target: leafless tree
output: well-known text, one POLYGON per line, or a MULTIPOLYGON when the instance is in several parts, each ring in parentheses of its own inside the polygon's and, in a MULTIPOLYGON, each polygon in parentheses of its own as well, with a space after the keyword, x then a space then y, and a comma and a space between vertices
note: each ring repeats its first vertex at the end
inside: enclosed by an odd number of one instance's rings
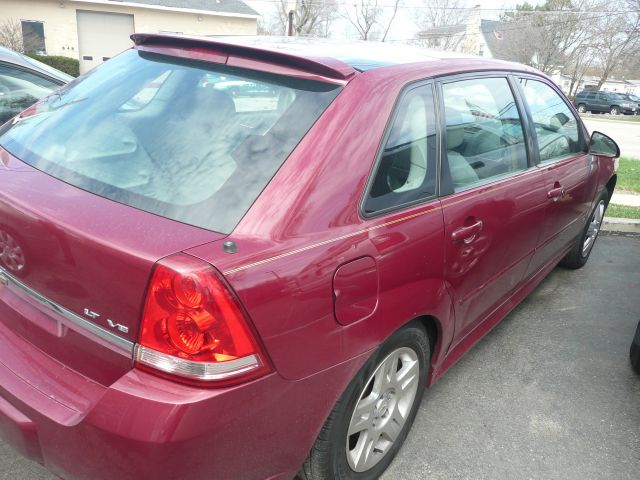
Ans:
POLYGON ((602 0, 548 0, 543 4, 535 7, 527 3, 516 6, 516 10, 502 14, 499 30, 501 40, 498 44, 500 57, 506 59, 534 66, 548 73, 563 73, 570 77, 569 95, 574 94, 586 72, 593 62, 593 53, 592 44, 594 34, 593 21, 594 14, 588 13, 597 9, 602 0))
POLYGON ((378 39, 385 41, 398 12, 402 5, 402 0, 392 0, 393 4, 385 3, 381 3, 385 0, 346 0, 340 13, 340 16, 347 21, 356 31, 361 40, 371 40, 378 39))
POLYGON ((640 0, 628 0, 626 1, 610 1, 602 4, 602 8, 609 9, 609 13, 600 16, 597 29, 597 45, 594 49, 596 62, 599 68, 600 78, 597 88, 599 89, 609 77, 629 59, 638 57, 637 51, 640 46, 640 0))
POLYGON ((24 53, 24 46, 21 23, 17 20, 9 19, 0 24, 0 46, 2 46, 18 52, 24 53))
POLYGON ((584 46, 589 44, 593 35, 593 25, 589 25, 588 19, 593 21, 594 14, 585 13, 597 7, 604 0, 547 0, 544 4, 534 7, 527 3, 517 6, 515 12, 509 12, 502 16, 504 29, 507 33, 504 44, 505 51, 510 59, 531 65, 547 73, 557 72, 574 63, 573 54, 585 52, 584 46))
MULTIPOLYGON (((297 0, 294 11, 294 20, 293 22, 295 34, 302 36, 316 36, 325 37, 329 36, 331 25, 337 16, 337 0, 297 0)), ((286 0, 280 0, 276 5, 277 11, 276 20, 269 23, 267 30, 272 34, 284 34, 287 32, 288 18, 291 2, 286 0)))
POLYGON ((470 9, 466 8, 468 3, 467 0, 422 0, 422 3, 418 5, 415 12, 416 24, 421 31, 418 35, 418 44, 431 48, 437 48, 445 50, 455 50, 464 40, 465 34, 465 22, 469 19, 470 9))
POLYGON ((570 63, 565 67, 565 72, 570 78, 570 85, 567 93, 569 97, 575 96, 578 92, 578 89, 587 71, 592 67, 594 58, 593 49, 593 45, 587 44, 583 44, 575 49, 572 53, 570 63))
POLYGON ((379 5, 378 0, 353 0, 353 4, 349 5, 345 5, 344 11, 341 15, 356 29, 361 40, 371 40, 372 31, 378 23, 380 18, 383 14, 383 8, 379 5))

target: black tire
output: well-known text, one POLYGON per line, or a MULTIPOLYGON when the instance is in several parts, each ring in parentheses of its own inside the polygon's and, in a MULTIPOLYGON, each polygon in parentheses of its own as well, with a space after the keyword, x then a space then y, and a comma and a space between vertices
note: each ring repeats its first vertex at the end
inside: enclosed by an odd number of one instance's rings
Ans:
POLYGON ((610 109, 610 114, 613 115, 619 115, 621 112, 619 107, 617 106, 612 106, 610 109))
POLYGON ((397 331, 383 343, 367 361, 349 385, 336 404, 325 423, 299 473, 299 477, 303 480, 355 480, 376 479, 386 470, 402 445, 413 422, 421 401, 425 389, 429 365, 430 349, 427 334, 420 324, 414 322, 397 331), (402 347, 407 347, 417 354, 419 368, 417 390, 405 422, 396 439, 379 461, 368 470, 357 472, 351 468, 347 459, 347 432, 356 407, 362 395, 372 395, 366 393, 373 374, 391 353, 402 347))
POLYGON ((606 212, 606 208, 609 200, 607 191, 606 190, 599 195, 594 207, 588 217, 582 232, 571 251, 561 260, 560 265, 570 269, 578 269, 582 267, 586 264, 591 253, 596 240, 598 231, 592 241, 586 253, 583 248, 590 232, 590 226, 598 208, 603 201, 604 209, 602 216, 606 212))
POLYGON ((587 112, 586 105, 583 103, 582 103, 578 105, 577 109, 579 113, 585 113, 587 112))
POLYGON ((636 373, 640 375, 640 323, 639 323, 636 330, 634 338, 630 350, 630 361, 633 369, 636 373))

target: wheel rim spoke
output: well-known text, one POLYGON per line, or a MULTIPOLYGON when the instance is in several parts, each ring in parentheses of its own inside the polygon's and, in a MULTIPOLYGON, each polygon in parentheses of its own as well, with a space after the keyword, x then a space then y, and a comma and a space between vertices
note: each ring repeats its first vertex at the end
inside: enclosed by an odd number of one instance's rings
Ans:
POLYGON ((373 449, 374 441, 370 438, 369 431, 364 431, 358 440, 358 443, 353 451, 353 461, 357 468, 366 468, 367 460, 370 459, 373 449))
POLYGON ((369 396, 358 403, 354 412, 353 418, 349 426, 348 435, 352 435, 367 429, 371 424, 375 406, 375 397, 369 396))
POLYGON ((603 200, 600 200, 591 217, 583 243, 582 252, 583 256, 586 257, 590 251, 594 244, 598 234, 604 217, 605 205, 603 200))
POLYGON ((406 391, 413 387, 418 382, 419 374, 419 363, 416 359, 416 361, 407 361, 403 362, 403 366, 401 370, 397 372, 396 379, 397 384, 402 392, 406 391))
POLYGON ((392 442, 395 442, 399 436, 405 423, 405 419, 398 409, 396 408, 392 416, 390 417, 383 430, 384 435, 392 442))

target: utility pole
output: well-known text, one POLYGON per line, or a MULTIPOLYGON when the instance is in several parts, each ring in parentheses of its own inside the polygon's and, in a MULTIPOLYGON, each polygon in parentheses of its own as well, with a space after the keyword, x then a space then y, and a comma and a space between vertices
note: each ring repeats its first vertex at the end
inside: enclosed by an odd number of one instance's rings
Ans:
POLYGON ((293 36, 293 28, 294 14, 294 10, 290 10, 288 14, 288 36, 293 36))

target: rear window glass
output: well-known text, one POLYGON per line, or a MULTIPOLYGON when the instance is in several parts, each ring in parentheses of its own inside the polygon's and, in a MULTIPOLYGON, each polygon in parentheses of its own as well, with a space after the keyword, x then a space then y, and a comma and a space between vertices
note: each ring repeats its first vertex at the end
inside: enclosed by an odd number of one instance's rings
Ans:
POLYGON ((61 180, 93 193, 152 213, 200 227, 225 233, 232 230, 294 148, 339 92, 340 87, 324 83, 129 50, 39 103, 35 114, 5 125, 0 132, 0 145, 21 160, 61 180))

